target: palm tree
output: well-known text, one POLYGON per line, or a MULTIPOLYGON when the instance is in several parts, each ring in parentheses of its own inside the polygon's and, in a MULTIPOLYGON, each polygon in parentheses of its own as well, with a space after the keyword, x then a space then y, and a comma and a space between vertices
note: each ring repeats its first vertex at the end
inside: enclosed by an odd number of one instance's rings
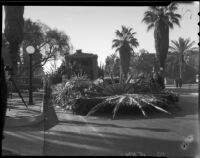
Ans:
POLYGON ((148 31, 153 28, 154 28, 154 32, 155 46, 157 59, 159 60, 160 67, 165 68, 165 61, 167 56, 169 45, 169 29, 173 29, 174 24, 178 25, 180 27, 179 19, 181 19, 181 15, 174 12, 178 9, 177 7, 177 3, 171 3, 170 5, 166 6, 152 6, 144 13, 144 17, 142 21, 148 25, 147 30, 148 31))
POLYGON ((177 56, 178 61, 179 65, 179 77, 182 81, 182 77, 183 65, 186 64, 185 58, 188 53, 197 49, 197 47, 194 47, 195 42, 190 40, 189 38, 185 39, 181 37, 180 36, 178 40, 172 40, 171 42, 171 46, 170 44, 169 49, 173 54, 174 52, 177 56))
POLYGON ((117 38, 112 41, 113 43, 112 48, 116 48, 116 52, 119 51, 121 65, 120 66, 122 78, 125 79, 127 78, 127 74, 129 70, 130 60, 130 56, 132 51, 133 53, 133 47, 135 47, 139 46, 139 44, 137 40, 134 36, 135 36, 136 32, 132 32, 133 29, 125 26, 122 26, 122 30, 121 31, 117 30, 115 33, 117 38))

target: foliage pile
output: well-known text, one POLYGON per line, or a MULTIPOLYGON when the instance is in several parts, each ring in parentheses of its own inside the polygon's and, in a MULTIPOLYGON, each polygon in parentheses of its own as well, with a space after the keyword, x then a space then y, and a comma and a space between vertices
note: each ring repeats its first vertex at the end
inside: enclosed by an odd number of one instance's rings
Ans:
POLYGON ((71 105, 73 105, 76 99, 80 98, 82 96, 86 96, 85 91, 90 86, 90 82, 87 77, 86 75, 81 75, 77 76, 75 74, 71 79, 70 81, 69 79, 66 83, 62 83, 62 85, 61 86, 57 86, 55 90, 56 92, 55 102, 60 106, 66 108, 70 108, 71 110, 71 105))
POLYGON ((147 116, 144 109, 147 108, 156 109, 165 113, 170 114, 166 109, 169 106, 173 104, 178 101, 178 95, 170 91, 162 90, 158 84, 145 79, 144 78, 140 78, 133 83, 130 83, 131 77, 129 77, 126 82, 116 83, 113 80, 112 84, 99 83, 98 85, 92 84, 94 85, 85 91, 86 97, 81 98, 76 100, 75 104, 73 106, 73 112, 79 114, 85 115, 87 111, 87 116, 88 116, 98 111, 110 111, 111 108, 113 112, 113 119, 120 108, 137 108, 141 111, 144 116, 147 116))

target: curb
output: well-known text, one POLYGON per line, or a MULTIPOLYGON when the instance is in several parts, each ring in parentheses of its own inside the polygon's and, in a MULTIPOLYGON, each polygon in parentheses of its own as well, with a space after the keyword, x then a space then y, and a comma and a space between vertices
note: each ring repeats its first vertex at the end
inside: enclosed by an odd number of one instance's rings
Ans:
POLYGON ((13 118, 14 117, 6 117, 5 120, 5 127, 16 127, 25 126, 29 126, 37 124, 43 121, 44 121, 44 115, 45 114, 41 113, 40 114, 32 116, 17 117, 13 118))

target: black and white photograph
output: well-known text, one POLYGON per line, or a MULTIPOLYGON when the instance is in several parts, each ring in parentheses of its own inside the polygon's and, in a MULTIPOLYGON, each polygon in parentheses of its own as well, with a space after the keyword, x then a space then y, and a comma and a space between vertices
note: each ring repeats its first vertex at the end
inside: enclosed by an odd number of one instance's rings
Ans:
POLYGON ((172 1, 165 3, 143 3, 114 3, 84 3, 40 3, 2 3, 1 81, 1 156, 151 156, 173 158, 200 158, 199 93, 199 8, 199 1, 184 2, 180 1, 172 1))

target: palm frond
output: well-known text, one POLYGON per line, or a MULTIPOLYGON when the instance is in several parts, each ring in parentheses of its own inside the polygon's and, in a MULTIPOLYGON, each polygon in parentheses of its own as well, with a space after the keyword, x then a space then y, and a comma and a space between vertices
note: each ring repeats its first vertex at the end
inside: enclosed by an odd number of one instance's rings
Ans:
POLYGON ((94 113, 98 110, 106 105, 108 103, 105 101, 101 102, 103 103, 98 104, 90 110, 86 116, 87 117, 94 113))
POLYGON ((169 112, 168 112, 162 108, 157 106, 156 105, 146 101, 145 99, 142 99, 143 102, 149 105, 150 105, 156 109, 157 109, 164 112, 168 114, 172 114, 169 112))
POLYGON ((165 104, 166 100, 162 98, 155 97, 151 94, 145 94, 147 95, 141 94, 121 94, 123 95, 111 96, 107 97, 104 101, 100 103, 95 106, 88 112, 87 116, 88 116, 94 113, 102 107, 107 106, 114 106, 113 111, 113 119, 115 118, 116 114, 118 111, 120 107, 120 106, 135 107, 139 108, 143 115, 144 116, 146 117, 147 116, 145 111, 144 108, 151 107, 165 113, 170 114, 172 114, 171 113, 164 109, 159 106, 161 102, 162 103, 165 104), (156 104, 157 101, 157 106, 156 104))
POLYGON ((155 25, 154 23, 150 23, 152 24, 148 25, 147 30, 148 31, 152 29, 155 25))
POLYGON ((190 40, 189 40, 187 45, 186 46, 186 50, 188 50, 192 48, 195 44, 197 42, 193 41, 190 43, 189 44, 190 40))
POLYGON ((176 11, 178 8, 177 7, 177 3, 175 2, 171 2, 173 3, 170 3, 167 7, 168 10, 172 11, 176 11))
POLYGON ((139 108, 142 112, 142 113, 146 118, 146 114, 138 100, 139 99, 133 98, 130 99, 132 102, 133 103, 138 107, 139 107, 139 108))
POLYGON ((149 10, 155 13, 160 11, 159 6, 151 6, 150 5, 149 10))
POLYGON ((155 22, 157 18, 157 14, 155 14, 155 12, 149 10, 145 12, 144 15, 144 19, 143 17, 142 22, 147 23, 145 24, 150 24, 155 23, 155 22))
POLYGON ((169 28, 172 29, 173 29, 173 23, 169 21, 168 24, 169 28))
POLYGON ((151 6, 146 12, 145 10, 144 16, 142 20, 142 22, 146 23, 147 25, 147 31, 148 31, 159 24, 159 21, 163 21, 168 28, 173 29, 173 24, 175 24, 179 26, 180 28, 180 24, 179 19, 181 19, 182 18, 180 14, 174 12, 178 9, 177 7, 177 3, 171 3, 170 5, 165 7, 161 6, 162 7, 156 6, 151 6))
POLYGON ((123 37, 123 33, 118 30, 114 33, 116 33, 116 36, 122 38, 123 37))
POLYGON ((178 18, 174 18, 170 21, 173 23, 174 23, 180 27, 180 23, 178 18))
POLYGON ((119 100, 119 101, 115 106, 114 110, 113 111, 113 120, 120 106, 125 98, 125 96, 122 96, 119 100))
POLYGON ((176 53, 181 54, 183 53, 186 54, 188 52, 196 49, 196 47, 193 47, 195 43, 195 41, 191 41, 189 38, 185 39, 181 37, 177 40, 173 40, 171 41, 172 45, 169 46, 170 50, 174 52, 178 52, 176 53))

